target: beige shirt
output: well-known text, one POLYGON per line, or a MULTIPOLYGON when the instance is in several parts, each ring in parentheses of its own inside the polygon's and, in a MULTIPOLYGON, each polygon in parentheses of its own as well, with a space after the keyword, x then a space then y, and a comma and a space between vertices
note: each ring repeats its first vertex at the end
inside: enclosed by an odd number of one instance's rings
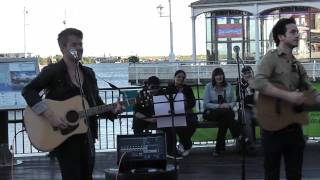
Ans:
POLYGON ((252 87, 257 90, 261 90, 265 88, 269 82, 272 83, 280 84, 286 87, 290 91, 294 91, 298 89, 303 90, 309 89, 314 91, 314 88, 309 80, 306 72, 304 68, 301 63, 296 60, 294 56, 289 57, 282 51, 279 48, 268 51, 261 61, 257 68, 257 73, 254 80, 252 87))

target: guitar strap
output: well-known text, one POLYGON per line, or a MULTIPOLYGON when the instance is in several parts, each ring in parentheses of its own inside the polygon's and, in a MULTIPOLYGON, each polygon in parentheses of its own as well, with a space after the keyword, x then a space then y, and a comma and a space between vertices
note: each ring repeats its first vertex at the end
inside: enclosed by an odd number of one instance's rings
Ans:
MULTIPOLYGON (((308 90, 308 86, 306 86, 306 85, 303 81, 303 77, 301 73, 300 66, 295 62, 293 62, 293 65, 296 67, 299 78, 298 88, 300 91, 307 90, 308 90)), ((293 110, 298 113, 302 112, 303 110, 304 112, 304 106, 302 105, 297 105, 293 107, 293 110)))
POLYGON ((303 81, 303 75, 302 77, 300 66, 295 62, 293 62, 293 66, 294 66, 296 67, 299 78, 299 81, 298 88, 300 91, 307 90, 308 90, 308 85, 307 87, 303 81))

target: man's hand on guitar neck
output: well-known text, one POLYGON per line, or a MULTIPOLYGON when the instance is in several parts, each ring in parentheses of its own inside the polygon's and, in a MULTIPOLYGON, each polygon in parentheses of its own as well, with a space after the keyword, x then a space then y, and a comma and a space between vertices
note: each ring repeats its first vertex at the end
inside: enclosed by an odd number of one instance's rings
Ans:
POLYGON ((48 109, 43 113, 42 114, 49 122, 52 126, 53 127, 55 127, 61 129, 66 129, 68 126, 68 122, 66 120, 62 119, 54 114, 51 110, 48 109))
POLYGON ((112 112, 115 114, 119 114, 123 112, 125 109, 125 107, 121 104, 119 98, 118 101, 117 100, 116 105, 112 112))

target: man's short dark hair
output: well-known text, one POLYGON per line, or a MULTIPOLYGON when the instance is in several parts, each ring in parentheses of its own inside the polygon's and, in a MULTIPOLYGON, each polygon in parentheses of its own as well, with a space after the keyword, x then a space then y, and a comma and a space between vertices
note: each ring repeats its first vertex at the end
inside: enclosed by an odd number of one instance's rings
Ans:
POLYGON ((252 72, 253 70, 251 66, 244 66, 241 71, 243 73, 252 72))
POLYGON ((60 49, 62 49, 64 45, 65 46, 69 36, 73 36, 72 35, 80 38, 83 39, 83 35, 82 31, 79 30, 75 28, 68 28, 59 33, 58 38, 58 42, 60 49))
POLYGON ((288 18, 283 18, 278 21, 275 25, 272 30, 273 38, 274 42, 275 41, 277 48, 280 42, 279 37, 278 39, 278 35, 285 35, 286 31, 287 31, 286 26, 288 24, 296 24, 296 22, 294 18, 292 17, 288 18))
POLYGON ((160 85, 160 81, 158 77, 154 76, 150 76, 152 77, 149 77, 147 81, 147 85, 160 85))
POLYGON ((185 71, 181 70, 177 70, 174 75, 174 77, 181 73, 185 74, 183 75, 186 76, 186 75, 185 71))

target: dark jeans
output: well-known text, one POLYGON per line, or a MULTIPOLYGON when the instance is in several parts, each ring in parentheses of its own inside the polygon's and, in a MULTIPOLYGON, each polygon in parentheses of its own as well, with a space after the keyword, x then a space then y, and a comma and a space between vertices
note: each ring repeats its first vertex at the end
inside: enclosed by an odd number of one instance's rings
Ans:
POLYGON ((152 123, 139 119, 134 118, 133 121, 133 125, 132 127, 134 134, 142 134, 144 131, 145 130, 149 127, 148 126, 152 125, 152 123))
POLYGON ((284 158, 286 176, 287 180, 301 180, 302 173, 303 154, 305 145, 305 141, 303 135, 302 129, 300 125, 295 124, 289 126, 286 128, 279 131, 272 132, 264 130, 262 132, 262 142, 264 150, 264 162, 265 176, 265 180, 279 180, 280 178, 281 157, 283 156, 284 158))
MULTIPOLYGON (((175 130, 177 137, 178 135, 179 141, 183 146, 186 151, 192 147, 192 142, 191 138, 193 135, 196 129, 197 121, 196 115, 190 115, 192 116, 187 116, 186 122, 187 120, 187 126, 185 127, 176 127, 175 130)), ((167 150, 168 154, 172 154, 175 149, 176 141, 174 141, 174 134, 172 128, 165 128, 166 138, 167 146, 167 150)))
MULTIPOLYGON (((76 135, 72 136, 63 143, 57 148, 54 151, 58 160, 63 180, 92 180, 92 176, 94 165, 95 155, 90 152, 88 139, 85 133, 80 135, 76 135)), ((93 147, 94 149, 94 144, 93 147)))
POLYGON ((218 154, 219 153, 223 150, 225 150, 225 138, 229 127, 231 134, 233 138, 237 138, 239 136, 240 132, 239 124, 234 120, 234 117, 235 115, 232 109, 215 109, 213 110, 209 110, 209 111, 206 118, 209 121, 218 121, 218 125, 217 142, 215 150, 218 154))

